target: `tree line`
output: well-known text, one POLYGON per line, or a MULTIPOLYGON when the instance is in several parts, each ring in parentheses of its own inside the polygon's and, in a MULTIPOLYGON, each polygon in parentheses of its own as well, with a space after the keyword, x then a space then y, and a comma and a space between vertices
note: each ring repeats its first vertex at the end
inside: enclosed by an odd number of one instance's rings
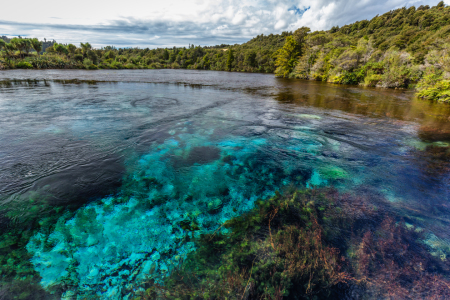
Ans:
POLYGON ((450 47, 450 8, 442 2, 433 7, 425 6, 396 9, 368 20, 364 20, 340 27, 335 26, 328 30, 311 32, 308 27, 302 27, 293 32, 284 32, 280 34, 260 35, 241 45, 194 46, 150 49, 105 47, 95 50, 88 42, 79 45, 54 43, 43 49, 43 42, 36 39, 14 38, 7 42, 0 38, 0 69, 32 68, 139 69, 179 68, 207 70, 273 73, 279 77, 284 77, 326 81, 339 84, 357 84, 393 88, 417 88, 421 97, 446 102, 450 101, 449 83, 450 65, 449 51, 450 47))
POLYGON ((292 32, 285 32, 281 34, 259 35, 245 44, 237 45, 197 46, 149 49, 131 48, 117 48, 109 46, 94 50, 90 43, 80 43, 80 45, 55 43, 45 49, 43 55, 38 55, 43 51, 42 42, 36 39, 14 38, 8 43, 0 39, 0 69, 27 68, 41 69, 46 68, 75 68, 98 69, 151 69, 170 68, 175 69, 179 68, 209 70, 254 72, 273 73, 276 67, 274 53, 282 47, 287 36, 292 35, 292 32))
POLYGON ((275 53, 276 59, 276 66, 275 75, 279 77, 286 77, 325 81, 338 84, 356 84, 389 88, 416 88, 420 97, 446 102, 450 102, 450 9, 442 1, 434 7, 425 6, 404 8, 394 10, 369 20, 363 20, 340 28, 336 26, 327 31, 318 31, 312 32, 306 27, 299 28, 293 34, 287 38, 284 45, 275 53))

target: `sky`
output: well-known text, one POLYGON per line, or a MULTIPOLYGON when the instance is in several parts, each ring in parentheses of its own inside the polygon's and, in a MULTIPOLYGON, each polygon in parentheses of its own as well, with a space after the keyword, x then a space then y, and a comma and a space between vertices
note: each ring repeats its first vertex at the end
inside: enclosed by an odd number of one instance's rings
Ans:
MULTIPOLYGON (((62 43, 72 43, 78 46, 80 42, 89 42, 96 48, 107 46, 151 48, 196 45, 207 46, 221 44, 243 43, 260 34, 280 33, 284 31, 293 31, 302 26, 307 26, 314 30, 326 30, 336 25, 340 26, 376 16, 397 8, 424 5, 434 6, 441 0, 257 0, 110 0, 106 1, 90 0, 64 1, 56 0, 21 0, 20 5, 15 1, 2 1, 2 16, 0 20, 0 35, 44 38, 62 43)), ((446 5, 450 5, 450 0, 445 0, 446 5)))

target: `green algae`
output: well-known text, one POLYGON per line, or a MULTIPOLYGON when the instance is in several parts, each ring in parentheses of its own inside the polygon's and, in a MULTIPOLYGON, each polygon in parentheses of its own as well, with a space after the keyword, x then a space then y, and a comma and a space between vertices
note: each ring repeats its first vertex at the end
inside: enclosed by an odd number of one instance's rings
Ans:
MULTIPOLYGON (((45 291, 40 284, 40 276, 31 261, 32 255, 27 251, 26 246, 34 235, 42 230, 47 231, 51 229, 61 215, 67 212, 68 208, 64 209, 60 207, 52 207, 47 203, 48 195, 42 196, 37 192, 32 192, 22 196, 21 199, 14 199, 6 205, 0 207, 0 213, 8 218, 10 222, 14 222, 14 226, 6 226, 0 236, 0 289, 8 299, 20 299, 24 300, 47 299, 58 299, 60 294, 56 293, 52 295, 45 291), (28 197, 28 201, 23 199, 28 197)), ((46 247, 51 247, 50 243, 46 247)))
POLYGON ((329 180, 345 179, 346 178, 349 176, 348 172, 344 170, 344 169, 337 166, 326 166, 319 169, 320 174, 326 179, 329 180))
POLYGON ((450 295, 446 287, 450 282, 445 276, 445 268, 450 265, 446 259, 435 260, 433 254, 426 250, 423 233, 414 226, 400 220, 396 221, 380 207, 388 207, 389 203, 381 199, 375 206, 370 199, 341 194, 332 189, 300 190, 293 189, 264 201, 258 201, 254 209, 243 215, 230 219, 222 225, 228 230, 205 234, 195 238, 196 251, 189 253, 186 257, 161 284, 149 279, 135 295, 135 299, 222 299, 225 294, 227 299, 342 299, 352 290, 355 297, 363 299, 384 298, 390 295, 406 295, 411 298, 420 299, 432 295, 442 299, 450 295), (344 238, 337 242, 334 238, 339 235, 344 238), (373 249, 377 250, 377 255, 373 255, 373 249), (343 232, 349 232, 346 236, 342 236, 343 232), (396 274, 390 274, 393 268, 396 274), (386 276, 390 276, 391 280, 386 280, 386 276))

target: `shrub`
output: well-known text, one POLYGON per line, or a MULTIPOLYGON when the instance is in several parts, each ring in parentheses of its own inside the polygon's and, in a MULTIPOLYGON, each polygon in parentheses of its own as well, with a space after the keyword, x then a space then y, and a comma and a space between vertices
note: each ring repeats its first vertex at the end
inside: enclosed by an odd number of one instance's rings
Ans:
POLYGON ((19 61, 15 66, 17 67, 15 68, 24 69, 33 69, 33 65, 30 63, 26 61, 19 61))
POLYGON ((153 64, 152 62, 149 66, 150 69, 159 69, 161 68, 161 64, 158 62, 154 62, 153 64))
POLYGON ((83 64, 84 68, 91 70, 99 69, 98 68, 95 64, 93 64, 92 60, 91 60, 87 58, 86 57, 83 61, 83 64))
POLYGON ((419 68, 412 66, 413 57, 408 53, 403 51, 389 50, 384 56, 382 62, 384 66, 384 72, 379 83, 380 86, 388 88, 403 88, 407 87, 411 82, 415 82, 419 79, 421 74, 419 68))
POLYGON ((137 66, 132 63, 128 63, 124 65, 124 68, 129 69, 137 69, 137 66))
POLYGON ((450 80, 442 80, 431 86, 425 88, 421 88, 417 95, 422 98, 431 100, 435 100, 439 102, 443 102, 450 103, 450 80))
POLYGON ((74 56, 74 60, 78 62, 82 62, 83 60, 83 56, 80 54, 75 54, 74 56))
POLYGON ((368 74, 364 79, 364 84, 362 85, 369 87, 375 87, 382 79, 382 75, 371 73, 373 74, 368 74))
POLYGON ((117 61, 113 61, 110 65, 111 68, 116 69, 122 69, 124 68, 122 64, 121 63, 117 61))

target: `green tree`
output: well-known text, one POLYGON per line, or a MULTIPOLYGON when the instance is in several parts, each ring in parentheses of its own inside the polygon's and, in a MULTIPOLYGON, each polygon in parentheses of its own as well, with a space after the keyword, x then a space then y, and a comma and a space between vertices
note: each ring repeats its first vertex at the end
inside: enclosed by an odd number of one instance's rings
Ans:
MULTIPOLYGON (((305 40, 307 36, 311 31, 309 27, 301 27, 294 32, 293 36, 298 45, 299 56, 302 56, 305 52, 305 40)), ((335 27, 336 31, 337 33, 337 29, 335 27)))
POLYGON ((36 38, 34 38, 30 40, 31 45, 34 50, 36 51, 38 56, 39 56, 39 55, 42 50, 42 42, 41 42, 36 38))
POLYGON ((70 56, 74 55, 77 48, 76 46, 72 44, 68 44, 67 47, 68 53, 69 51, 70 56))
POLYGON ((68 55, 68 50, 64 45, 55 43, 53 46, 54 50, 59 54, 61 55, 63 54, 68 55))
POLYGON ((231 71, 232 65, 232 64, 234 61, 234 56, 233 49, 229 49, 228 51, 228 55, 226 65, 228 71, 231 71))
POLYGON ((10 43, 15 46, 13 47, 18 50, 20 55, 22 56, 22 51, 24 51, 27 45, 23 38, 15 38, 11 39, 10 43))
POLYGON ((202 60, 203 69, 209 69, 210 67, 210 61, 208 56, 206 55, 205 55, 202 60))
POLYGON ((296 64, 296 60, 300 53, 299 50, 299 46, 295 39, 291 36, 288 36, 283 47, 276 52, 276 60, 275 64, 277 68, 275 71, 275 75, 278 77, 288 77, 292 71, 296 64))
POLYGON ((169 53, 167 49, 164 49, 163 55, 163 59, 166 60, 170 59, 169 58, 169 53))
POLYGON ((177 54, 175 50, 171 52, 169 56, 169 60, 172 64, 176 59, 177 54))
POLYGON ((105 59, 113 59, 117 56, 115 56, 115 52, 111 50, 109 51, 107 51, 104 55, 105 59))
POLYGON ((16 49, 14 45, 11 43, 1 43, 2 40, 0 39, 0 44, 3 44, 3 48, 5 52, 6 60, 10 60, 12 55, 16 49))
POLYGON ((86 56, 87 52, 92 49, 92 47, 90 43, 80 43, 82 51, 83 56, 86 56))
POLYGON ((9 58, 12 54, 16 49, 17 48, 13 45, 15 44, 10 43, 6 43, 4 47, 6 52, 9 58))
POLYGON ((88 50, 87 53, 87 57, 88 57, 90 61, 92 61, 93 64, 96 65, 98 64, 98 57, 94 50, 88 50))
POLYGON ((32 47, 32 44, 30 39, 23 39, 24 45, 24 49, 28 57, 29 52, 32 47))
POLYGON ((244 63, 248 65, 248 66, 255 67, 256 61, 256 52, 252 51, 248 52, 247 52, 245 56, 244 63))
POLYGON ((2 39, 0 39, 0 52, 4 47, 5 49, 6 42, 2 39))

